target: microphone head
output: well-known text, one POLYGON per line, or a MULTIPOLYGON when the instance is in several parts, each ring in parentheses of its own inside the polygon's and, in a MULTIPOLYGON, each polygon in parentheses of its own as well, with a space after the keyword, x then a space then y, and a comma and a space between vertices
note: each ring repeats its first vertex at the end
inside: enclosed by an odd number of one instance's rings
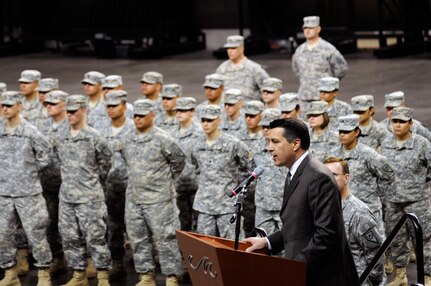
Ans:
POLYGON ((254 173, 256 177, 258 177, 263 174, 264 170, 264 168, 260 166, 258 166, 254 169, 253 173, 254 173))

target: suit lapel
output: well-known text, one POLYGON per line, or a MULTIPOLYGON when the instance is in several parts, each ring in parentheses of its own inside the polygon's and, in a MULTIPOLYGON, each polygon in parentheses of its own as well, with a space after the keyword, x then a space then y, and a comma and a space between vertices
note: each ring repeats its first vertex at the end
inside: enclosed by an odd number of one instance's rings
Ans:
POLYGON ((297 186, 299 182, 299 178, 302 174, 303 171, 308 163, 310 159, 311 158, 307 155, 301 163, 295 173, 288 187, 287 188, 285 187, 283 198, 283 202, 282 207, 280 211, 280 215, 283 212, 291 196, 296 189, 296 185, 297 186))

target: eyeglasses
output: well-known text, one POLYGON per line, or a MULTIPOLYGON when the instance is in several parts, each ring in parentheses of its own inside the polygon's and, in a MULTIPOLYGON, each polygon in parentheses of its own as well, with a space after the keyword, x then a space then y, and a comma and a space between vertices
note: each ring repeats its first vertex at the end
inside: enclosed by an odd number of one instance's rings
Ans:
POLYGON ((134 113, 134 118, 145 118, 148 114, 147 115, 135 114, 134 113))
POLYGON ((78 110, 67 110, 67 112, 66 110, 67 114, 72 114, 72 115, 76 113, 78 110))
POLYGON ((247 117, 252 118, 254 118, 258 115, 249 114, 245 114, 246 119, 247 117))
POLYGON ((348 134, 354 131, 354 130, 349 131, 347 130, 339 130, 339 134, 348 134))
POLYGON ((215 119, 203 118, 201 118, 201 122, 203 123, 207 122, 210 123, 214 121, 215 121, 215 119))

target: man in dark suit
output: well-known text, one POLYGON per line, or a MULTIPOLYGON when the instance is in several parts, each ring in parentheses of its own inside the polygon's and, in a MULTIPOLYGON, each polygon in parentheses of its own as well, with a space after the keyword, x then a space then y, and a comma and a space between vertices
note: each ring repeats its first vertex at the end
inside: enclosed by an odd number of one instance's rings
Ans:
POLYGON ((268 149, 272 156, 276 166, 286 166, 290 171, 286 180, 282 207, 280 213, 283 224, 282 229, 271 234, 266 238, 248 238, 244 240, 253 244, 247 250, 247 252, 266 247, 274 254, 284 250, 286 259, 304 261, 307 266, 307 286, 355 286, 360 285, 355 266, 345 233, 341 207, 341 200, 336 181, 330 171, 321 163, 308 154, 310 139, 307 127, 303 122, 297 119, 281 119, 271 122, 268 149))

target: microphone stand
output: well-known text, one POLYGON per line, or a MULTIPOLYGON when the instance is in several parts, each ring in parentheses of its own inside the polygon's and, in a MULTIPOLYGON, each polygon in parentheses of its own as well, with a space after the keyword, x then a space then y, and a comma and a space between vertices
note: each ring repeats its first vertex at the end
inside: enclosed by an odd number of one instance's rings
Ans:
POLYGON ((242 189, 238 194, 234 206, 235 211, 230 220, 230 224, 236 222, 235 231, 235 235, 234 250, 238 250, 241 225, 241 211, 243 202, 246 197, 247 193, 246 187, 244 185, 242 189))

